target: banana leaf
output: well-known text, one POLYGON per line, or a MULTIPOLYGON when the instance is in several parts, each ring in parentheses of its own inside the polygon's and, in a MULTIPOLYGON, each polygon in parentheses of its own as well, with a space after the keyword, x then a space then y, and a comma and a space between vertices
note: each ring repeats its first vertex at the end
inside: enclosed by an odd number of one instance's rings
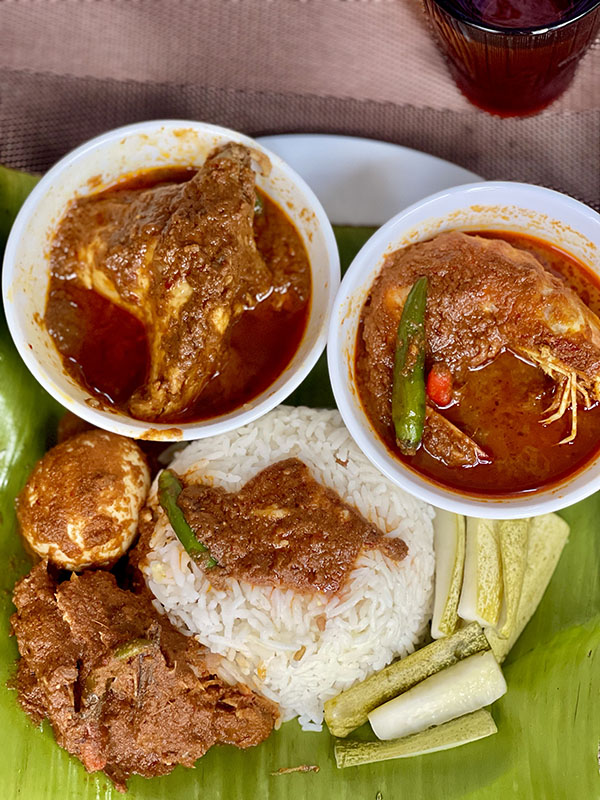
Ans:
MULTIPOLYGON (((301 800, 395 800, 402 798, 494 800, 501 798, 569 800, 600 798, 598 759, 600 702, 600 538, 596 529, 600 512, 600 495, 596 495, 562 512, 571 526, 571 535, 543 601, 504 665, 509 692, 491 708, 500 733, 458 749, 410 759, 337 770, 333 756, 333 741, 328 733, 303 733, 294 721, 285 724, 262 745, 247 752, 228 747, 214 747, 192 770, 178 767, 171 775, 150 780, 134 777, 129 782, 129 797, 142 800, 210 797, 219 800, 301 800), (303 764, 318 765, 320 772, 271 775, 281 768, 303 764)), ((12 588, 16 579, 29 570, 30 562, 22 547, 15 524, 14 499, 37 458, 53 441, 61 409, 36 383, 17 356, 2 319, 0 329, 0 637, 0 797, 30 800, 114 800, 119 796, 105 776, 87 774, 80 763, 55 744, 50 726, 35 727, 20 709, 11 685, 18 650, 9 633, 12 588)), ((334 406, 324 358, 293 396, 292 402, 316 406, 334 406)), ((11 221, 33 180, 0 169, 0 204, 2 225, 11 221)), ((372 230, 337 228, 336 233, 345 267, 372 230)))

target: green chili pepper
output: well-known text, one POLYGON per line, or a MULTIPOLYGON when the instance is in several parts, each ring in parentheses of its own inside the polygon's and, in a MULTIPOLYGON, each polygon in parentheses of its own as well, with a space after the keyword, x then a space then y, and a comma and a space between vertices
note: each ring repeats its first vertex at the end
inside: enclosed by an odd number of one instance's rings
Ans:
POLYGON ((414 455, 421 441, 425 422, 426 400, 424 371, 425 353, 425 315, 427 288, 427 278, 423 277, 415 282, 406 299, 398 328, 393 374, 392 403, 392 418, 395 429, 397 444, 404 455, 414 455))
POLYGON ((254 213, 256 215, 262 215, 264 212, 264 202, 258 190, 255 190, 254 213))
POLYGON ((144 638, 138 638, 129 641, 121 645, 114 650, 114 657, 121 660, 126 660, 134 656, 140 655, 152 647, 153 643, 151 640, 144 638))
POLYGON ((207 547, 198 540, 188 523, 181 509, 177 504, 177 499, 183 488, 181 483, 175 474, 169 470, 163 470, 159 476, 158 485, 158 494, 159 502, 166 513, 170 523, 177 537, 189 555, 196 561, 202 564, 206 570, 210 569, 218 565, 216 560, 211 556, 207 547))

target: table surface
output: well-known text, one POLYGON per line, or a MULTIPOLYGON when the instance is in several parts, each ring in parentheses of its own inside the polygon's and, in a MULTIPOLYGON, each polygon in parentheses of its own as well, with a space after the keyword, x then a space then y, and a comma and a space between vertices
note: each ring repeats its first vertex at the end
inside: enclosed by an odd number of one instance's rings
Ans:
POLYGON ((447 159, 489 178, 521 180, 548 185, 600 208, 600 41, 587 54, 571 89, 542 115, 525 119, 496 119, 472 107, 456 89, 430 36, 419 0, 124 0, 56 0, 49 4, 17 0, 0 5, 0 131, 0 163, 42 171, 74 145, 108 128, 139 119, 161 117, 202 118, 257 134, 296 132, 323 132, 362 135, 400 143, 447 159))
MULTIPOLYGON (((93 3, 60 1, 44 4, 15 0, 1 9, 3 46, 0 52, 0 66, 106 79, 175 84, 199 83, 238 90, 276 91, 370 100, 468 112, 472 109, 448 77, 442 58, 433 41, 419 0, 201 0, 193 3, 178 0, 97 0, 93 3), (65 31, 70 37, 65 48, 65 31)), ((578 111, 600 108, 600 43, 596 44, 582 65, 573 88, 555 105, 554 111, 578 111)))

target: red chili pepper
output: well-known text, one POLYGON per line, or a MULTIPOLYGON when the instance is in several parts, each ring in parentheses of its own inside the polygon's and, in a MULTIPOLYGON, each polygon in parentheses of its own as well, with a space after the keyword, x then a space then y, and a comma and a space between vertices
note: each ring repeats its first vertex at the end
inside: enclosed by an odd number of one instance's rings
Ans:
POLYGON ((453 382, 452 375, 449 368, 444 363, 435 363, 430 370, 427 380, 427 395, 437 406, 444 407, 450 404, 452 400, 452 386, 453 382))

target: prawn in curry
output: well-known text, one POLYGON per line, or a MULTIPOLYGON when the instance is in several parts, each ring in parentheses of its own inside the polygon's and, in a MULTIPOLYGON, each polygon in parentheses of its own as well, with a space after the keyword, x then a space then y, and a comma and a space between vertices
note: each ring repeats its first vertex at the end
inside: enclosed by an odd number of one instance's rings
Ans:
POLYGON ((589 272, 568 255, 532 237, 507 233, 449 233, 389 254, 363 308, 357 337, 355 374, 361 401, 375 429, 390 449, 410 466, 434 481, 464 491, 492 495, 532 491, 560 480, 583 466, 597 450, 600 415, 600 321, 594 311, 600 311, 600 290, 589 272), (425 352, 428 395, 424 430, 420 448, 414 456, 403 456, 395 445, 391 409, 394 355, 399 321, 410 289, 420 277, 427 277, 428 286, 425 319, 425 352))

